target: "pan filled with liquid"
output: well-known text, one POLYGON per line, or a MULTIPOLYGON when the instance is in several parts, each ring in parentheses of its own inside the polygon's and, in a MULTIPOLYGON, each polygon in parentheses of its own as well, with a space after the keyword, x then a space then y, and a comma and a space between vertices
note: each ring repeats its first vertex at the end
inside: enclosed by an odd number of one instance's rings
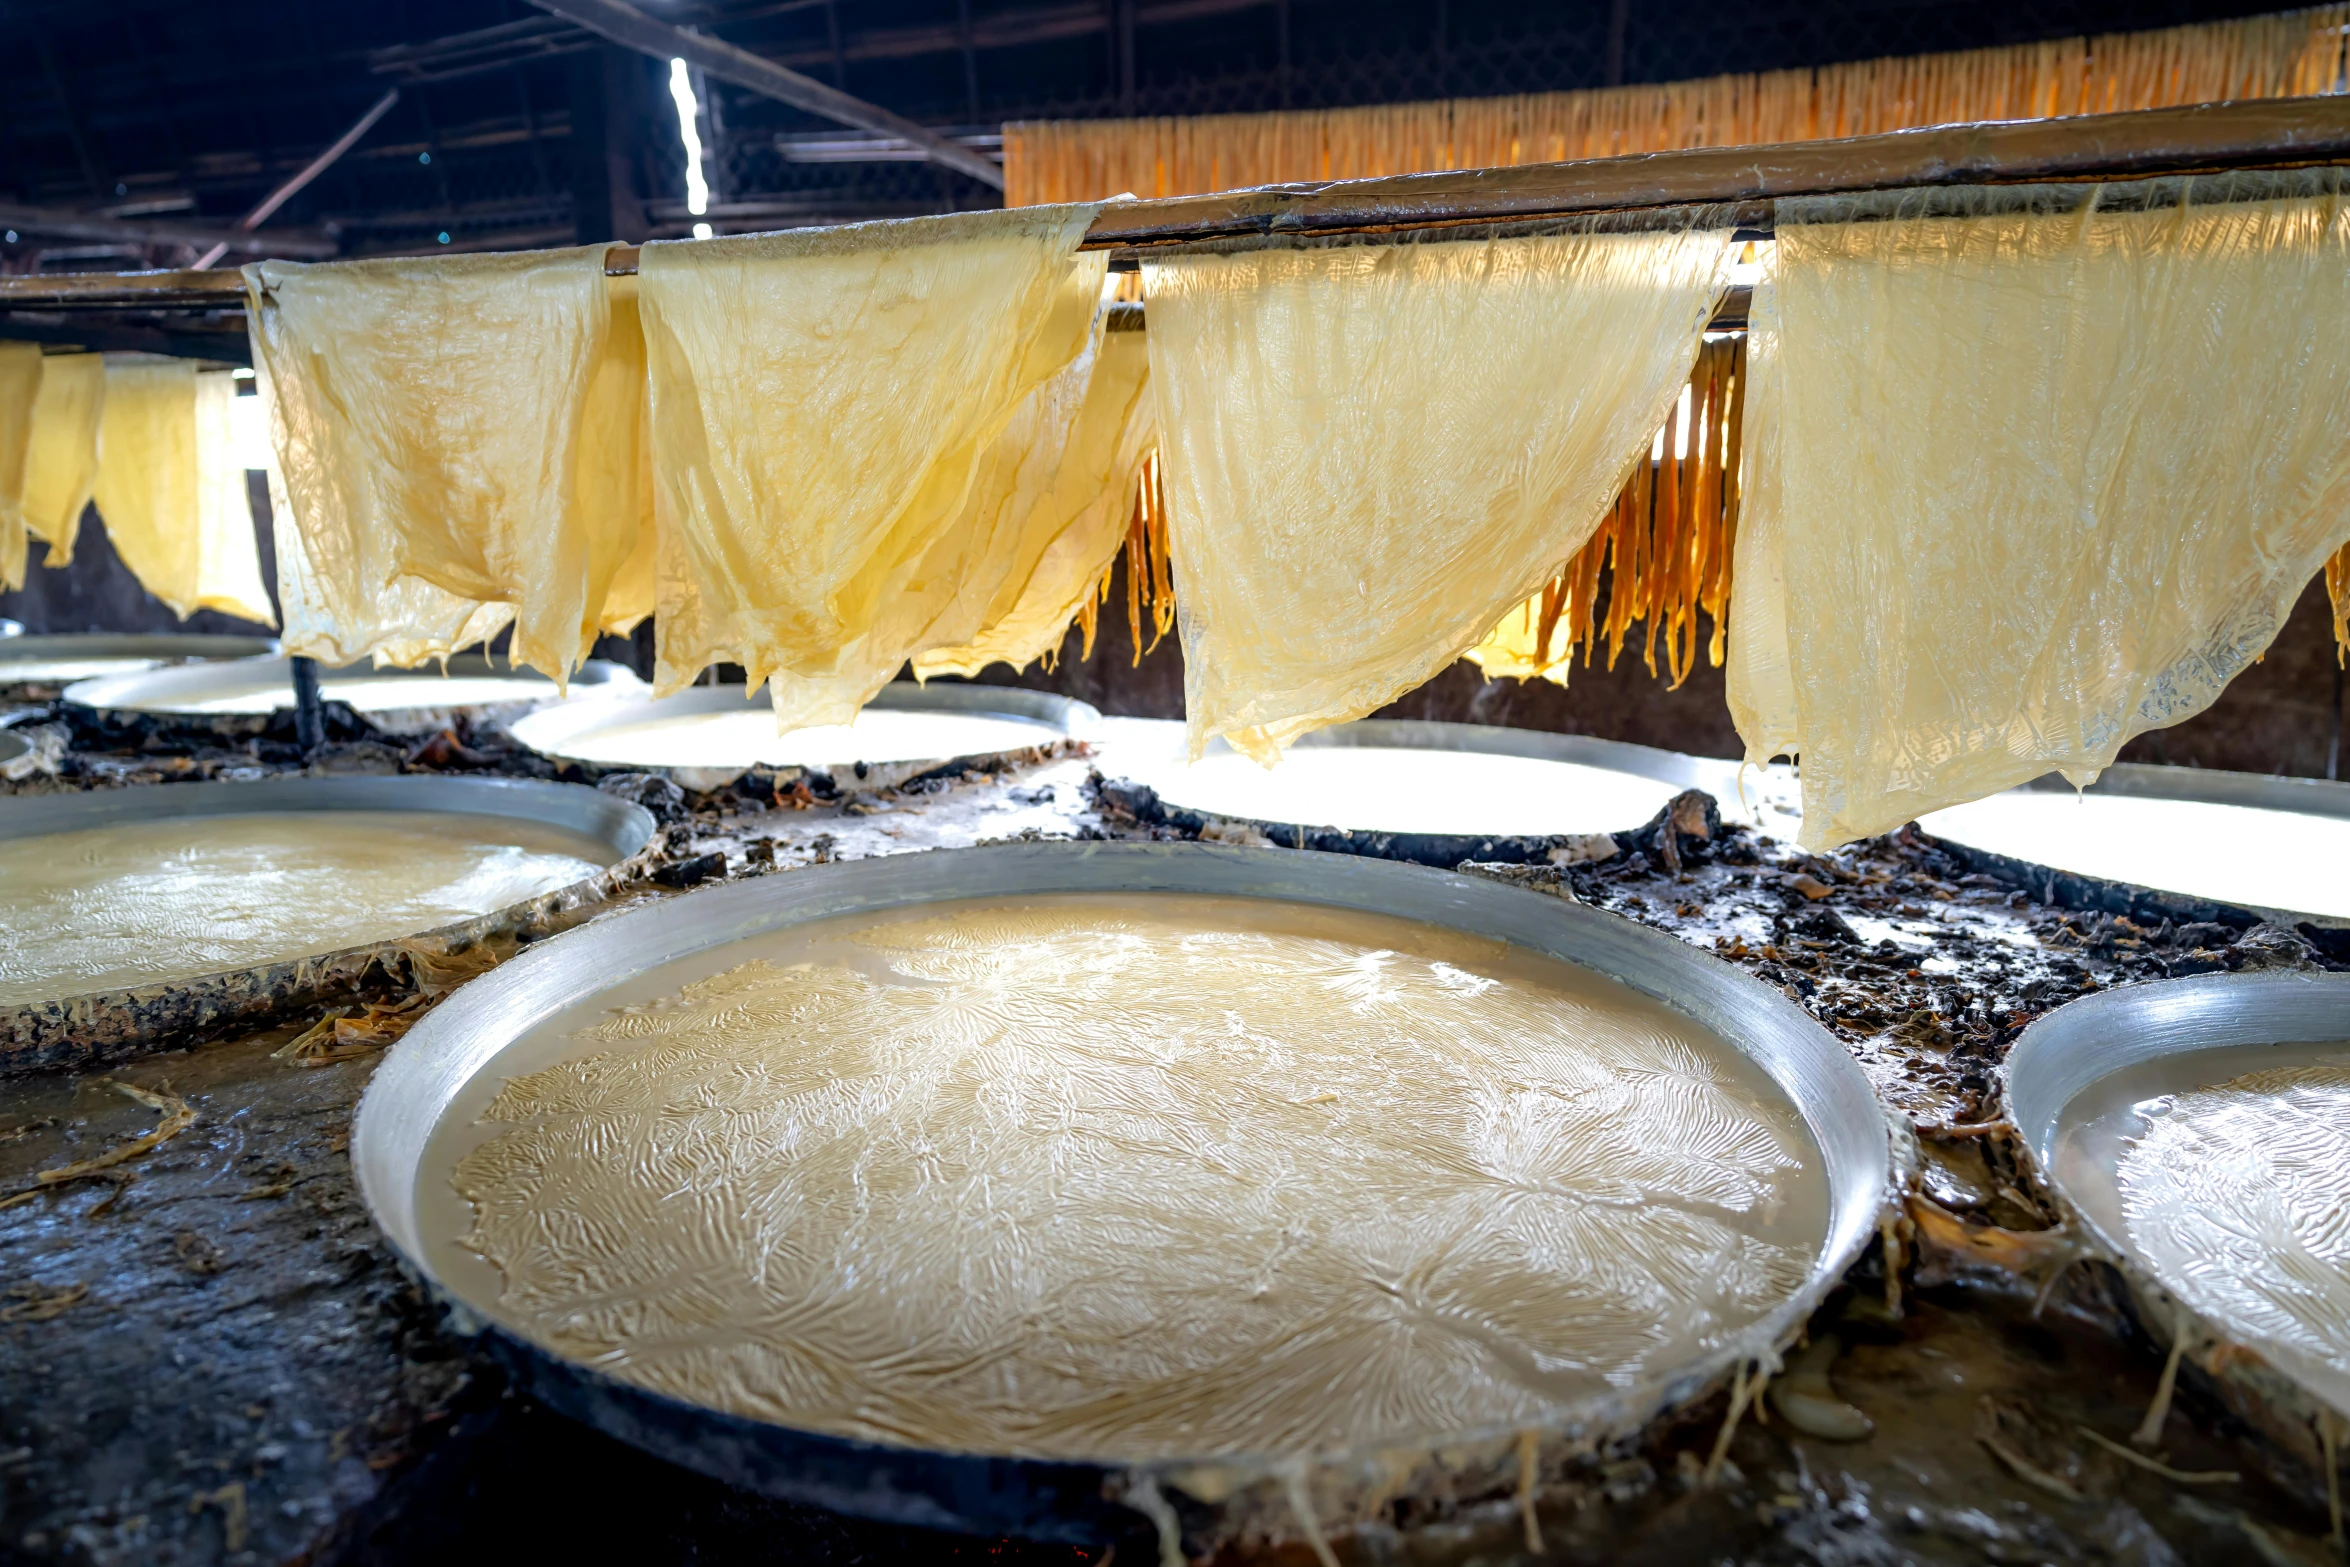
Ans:
POLYGON ((1750 769, 1743 785, 1738 763, 1582 736, 1510 728, 1418 720, 1361 720, 1304 735, 1269 769, 1214 740, 1199 761, 1189 761, 1181 723, 1116 718, 1104 724, 1103 774, 1150 789, 1146 811, 1177 826, 1215 836, 1450 867, 1467 860, 1520 862, 1604 857, 1615 849, 1600 839, 1642 827, 1683 790, 1699 789, 1715 797, 1725 818, 1763 825, 1788 792, 1784 769, 1750 769))
POLYGON ((899 682, 883 687, 850 724, 809 726, 778 734, 772 709, 737 685, 695 687, 663 698, 637 693, 559 705, 530 715, 511 726, 516 739, 547 756, 583 764, 593 771, 656 771, 691 789, 717 789, 755 767, 791 772, 825 771, 843 787, 886 788, 940 768, 989 767, 1006 758, 1090 736, 1100 715, 1088 704, 1048 693, 948 682, 899 682))
POLYGON ((2029 785, 1922 817, 1918 827, 1994 872, 2048 900, 2183 921, 2222 917, 2240 925, 2258 917, 2306 920, 2337 929, 2350 941, 2350 784, 2320 779, 2264 776, 2207 769, 2123 764, 2108 769, 2084 791, 2051 774, 2029 785))
POLYGON ((892 857, 753 879, 620 914, 547 942, 459 992, 392 1050, 361 1107, 352 1153, 377 1223, 439 1301, 549 1405, 729 1482, 860 1515, 943 1528, 1198 1551, 1248 1532, 1313 1541, 1414 1485, 1506 1494, 1551 1462, 1703 1393, 1788 1339, 1875 1230, 1889 1179, 1885 1123, 1858 1065, 1793 1003, 1669 937, 1564 900, 1410 865, 1209 845, 1037 843, 892 857))
MULTIPOLYGON (((556 682, 535 671, 499 664, 482 654, 462 654, 411 670, 361 665, 319 669, 321 700, 344 703, 379 730, 397 736, 428 734, 452 725, 460 716, 474 723, 507 722, 563 698, 556 682)), ((65 689, 64 700, 117 723, 145 721, 206 729, 230 736, 263 732, 276 712, 293 707, 291 660, 255 657, 225 664, 149 670, 84 680, 65 689)), ((576 694, 643 690, 642 683, 625 666, 591 659, 572 674, 568 687, 576 694)))
POLYGON ((2223 1397, 2250 1388, 2237 1410, 2322 1474, 2319 1436, 2327 1419, 2337 1435, 2350 1420, 2350 1054, 2350 973, 2276 971, 2205 975, 2128 987, 2071 1002, 2029 1026, 2005 1064, 2009 1114, 2042 1176, 2084 1228, 2092 1249, 2118 1264, 2150 1332, 2220 1380, 2223 1397))
POLYGON ((419 942, 447 949, 599 899, 610 871, 648 844, 655 824, 642 807, 582 787, 517 780, 392 776, 193 783, 0 799, 0 1065, 18 1068, 111 1053, 168 1033, 257 1021, 354 983, 393 946, 419 942))
POLYGON ((100 677, 116 676, 187 664, 266 658, 276 653, 279 645, 270 638, 227 635, 61 633, 57 634, 10 634, 0 641, 0 695, 36 699, 51 698, 73 683, 100 677))

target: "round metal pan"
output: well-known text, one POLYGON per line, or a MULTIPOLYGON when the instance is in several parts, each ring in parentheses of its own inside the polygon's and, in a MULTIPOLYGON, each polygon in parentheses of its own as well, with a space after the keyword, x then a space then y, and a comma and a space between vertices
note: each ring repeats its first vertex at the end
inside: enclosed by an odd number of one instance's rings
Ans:
MULTIPOLYGON (((1182 723, 1116 719, 1105 723, 1103 773, 1150 791, 1137 800, 1142 816, 1212 837, 1406 861, 1448 868, 1469 860, 1533 863, 1603 857, 1616 851, 1612 838, 1642 828, 1675 793, 1696 788, 1716 798, 1724 819, 1766 826, 1782 816, 1793 830, 1792 775, 1784 769, 1748 769, 1742 785, 1740 764, 1633 744, 1525 729, 1417 720, 1361 720, 1310 733, 1291 747, 1318 763, 1327 752, 1360 752, 1365 776, 1378 780, 1386 752, 1443 752, 1595 769, 1654 784, 1654 805, 1631 820, 1606 819, 1575 800, 1576 773, 1560 771, 1555 784, 1513 765, 1505 784, 1557 823, 1539 832, 1478 834, 1441 830, 1445 798, 1420 792, 1399 775, 1377 803, 1376 814, 1353 820, 1302 822, 1219 810, 1210 787, 1188 765, 1182 723)), ((1246 764, 1219 739, 1204 758, 1222 768, 1246 764)))
MULTIPOLYGON (((2199 878, 2192 868, 2165 862, 2173 833, 2148 833, 2143 837, 2144 877, 2126 878, 2110 874, 2114 866, 2033 859, 2008 850, 2013 845, 1972 805, 1921 817, 1919 828, 1971 867, 2033 892, 2041 901, 2061 906, 2103 909, 2149 923, 2211 921, 2243 927, 2265 920, 2312 926, 2319 944, 2340 957, 2350 956, 2350 899, 2332 909, 2300 909, 2232 896, 2225 881, 2199 878)), ((2263 848, 2246 843, 2245 856, 2290 852, 2294 817, 2334 834, 2350 817, 2350 783, 2180 767, 2122 764, 2109 768, 2079 796, 2082 806, 2095 811, 2103 800, 2158 800, 2277 814, 2277 844, 2263 848)), ((2072 785, 2053 773, 1998 797, 2035 802, 2077 794, 2072 785)), ((2215 811, 2212 832, 2224 835, 2244 819, 2215 811)))
POLYGON ((866 711, 995 719, 1017 724, 1033 733, 1033 742, 976 752, 954 750, 952 743, 925 748, 918 734, 893 736, 907 744, 866 744, 853 727, 826 726, 819 734, 773 735, 770 723, 750 728, 739 747, 704 765, 647 767, 642 761, 618 760, 597 741, 617 728, 659 723, 688 727, 703 718, 756 719, 765 713, 764 704, 739 685, 696 687, 665 697, 621 693, 547 708, 511 724, 510 732, 525 745, 549 757, 578 763, 589 771, 659 771, 690 790, 719 789, 755 767, 767 767, 791 777, 808 770, 828 773, 844 786, 892 787, 940 770, 992 770, 1037 749, 1089 737, 1101 720, 1098 711, 1083 702, 1047 693, 971 684, 898 682, 884 687, 866 706, 866 711))
MULTIPOLYGON (((2249 1346, 2310 1398, 2350 1417, 2350 1373, 2312 1361, 2270 1340, 2248 1324, 2213 1321, 2196 1328, 2171 1290, 2173 1283, 2131 1246, 2110 1174, 2102 1165, 2060 1157, 2066 1136, 2110 1109, 2135 1100, 2318 1056, 2350 1061, 2350 974, 2276 971, 2198 976, 2118 988, 2066 1004, 2029 1025, 2013 1046, 2003 1070, 2007 1111, 2038 1172, 2107 1260, 2116 1262, 2140 1299, 2153 1295, 2158 1309, 2139 1313, 2159 1340, 2185 1328, 2191 1341, 2249 1346)), ((2285 1440, 2309 1446, 2307 1422, 2286 1421, 2285 1440)), ((2277 1403, 2272 1392, 2254 1402, 2277 1403)))
MULTIPOLYGON (((636 1445, 740 1487, 861 1516, 923 1526, 1077 1542, 1117 1539, 1140 1522, 1120 1496, 1172 1523, 1161 1497, 1179 1492, 1188 1537, 1216 1542, 1259 1528, 1295 1538, 1295 1459, 1225 1458, 1144 1466, 1024 1460, 857 1442, 719 1412, 645 1391, 543 1348, 500 1323, 495 1298, 470 1298, 433 1273, 416 1202, 429 1138, 466 1086, 541 1021, 660 965, 807 921, 953 899, 1086 891, 1217 894, 1373 911, 1494 938, 1583 965, 1671 1006, 1756 1060, 1798 1108, 1821 1152, 1831 1199, 1821 1253, 1802 1290, 1727 1346, 1656 1381, 1595 1399, 1546 1436, 1559 1446, 1606 1440, 1709 1391, 1738 1364, 1770 1356, 1788 1341, 1874 1233, 1889 1196, 1888 1124, 1859 1065, 1814 1020, 1776 991, 1668 936, 1595 909, 1486 880, 1356 857, 1276 852, 1208 843, 1017 843, 859 861, 726 885, 607 918, 546 943, 463 988, 390 1051, 359 1108, 351 1150, 365 1199, 385 1235, 460 1331, 474 1335, 542 1402, 636 1445)), ((1456 1432, 1407 1463, 1396 1452, 1322 1454, 1313 1460, 1314 1492, 1322 1521, 1342 1526, 1407 1486, 1440 1487, 1453 1496, 1511 1495, 1520 1470, 1515 1431, 1456 1432)))
MULTIPOLYGON (((425 735, 449 727, 460 716, 473 723, 502 723, 562 699, 555 682, 535 671, 500 665, 483 654, 462 654, 418 669, 375 669, 363 664, 319 670, 322 700, 344 702, 377 729, 395 736, 425 735)), ((277 712, 293 706, 291 660, 255 657, 223 664, 115 675, 81 681, 65 689, 63 699, 106 722, 204 729, 229 737, 262 733, 277 712)), ((642 683, 625 666, 591 659, 570 677, 572 692, 642 690, 642 683)))
POLYGON ((96 677, 132 673, 178 664, 266 657, 275 654, 279 645, 271 638, 213 635, 15 634, 0 642, 0 692, 46 699, 72 684, 96 677))
POLYGON ((595 876, 465 921, 387 942, 292 958, 263 966, 125 989, 66 996, 0 1008, 0 1073, 49 1068, 131 1055, 165 1043, 185 1044, 359 994, 385 968, 464 950, 495 936, 529 938, 561 927, 566 916, 599 901, 637 869, 637 858, 652 841, 656 824, 644 807, 585 787, 523 780, 424 776, 381 776, 196 783, 0 798, 0 838, 14 839, 166 817, 363 810, 454 813, 511 818, 574 832, 609 849, 614 863, 595 876))

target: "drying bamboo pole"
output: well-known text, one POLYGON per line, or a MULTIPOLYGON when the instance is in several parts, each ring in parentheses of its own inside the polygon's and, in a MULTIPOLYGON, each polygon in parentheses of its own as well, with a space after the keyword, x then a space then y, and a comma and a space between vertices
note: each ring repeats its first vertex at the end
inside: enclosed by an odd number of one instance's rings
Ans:
POLYGON ((1768 222, 1767 203, 1778 198, 1920 187, 2108 179, 2211 170, 2350 162, 2350 97, 2331 95, 1933 128, 1759 147, 1700 148, 1605 159, 1282 187, 1120 204, 1105 211, 1090 228, 1083 248, 1140 253, 1169 246, 1208 242, 1515 223, 1602 213, 1646 213, 1666 221, 1693 207, 1732 208, 1736 222, 1768 222))
MULTIPOLYGON (((1701 148, 1574 162, 1286 186, 1118 204, 1096 218, 1081 248, 1112 251, 1114 266, 1173 246, 1522 223, 1605 213, 1645 214, 1652 221, 1674 221, 1693 208, 1727 209, 1732 222, 1768 224, 1770 202, 1776 198, 1933 186, 2129 178, 2190 171, 2350 163, 2350 96, 2331 95, 1932 128, 1762 147, 1701 148)), ((0 309, 236 309, 243 301, 236 274, 183 271, 0 278, 0 309)), ((632 276, 639 258, 635 247, 615 246, 609 253, 607 273, 632 276)))
MULTIPOLYGON (((1668 223, 1706 207, 1711 217, 1758 227, 1770 221, 1769 201, 1785 197, 1935 186, 2114 179, 2211 170, 2350 163, 2350 96, 2325 96, 1947 127, 1767 147, 1705 148, 1566 163, 1278 187, 1116 205, 1095 220, 1082 248, 1112 251, 1114 267, 1185 245, 1229 246, 1321 235, 1483 228, 1613 212, 1668 223)), ((1642 658, 1653 672, 1662 638, 1665 676, 1677 684, 1695 667, 1699 610, 1712 621, 1708 658, 1718 665, 1734 575, 1744 374, 1744 344, 1731 340, 1707 344, 1692 380, 1685 440, 1678 409, 1661 434, 1658 458, 1639 463, 1599 531, 1528 604, 1542 661, 1605 641, 1612 666, 1636 622, 1647 621, 1642 658)), ((245 299, 237 273, 186 271, 0 278, 0 309, 240 312, 245 299)), ((1130 502, 1128 618, 1139 657, 1145 615, 1159 637, 1174 623, 1163 503, 1154 459, 1130 502)), ((2327 567, 2339 639, 2350 648, 2350 546, 2327 567)), ((1735 289, 1716 311, 1710 329, 1733 334, 1744 328, 1748 291, 1735 289)), ((1144 329, 1144 307, 1126 303, 1113 308, 1112 330, 1144 329)), ((608 275, 633 275, 639 252, 616 245, 607 254, 608 275)), ((1081 617, 1086 657, 1109 577, 1081 617)))

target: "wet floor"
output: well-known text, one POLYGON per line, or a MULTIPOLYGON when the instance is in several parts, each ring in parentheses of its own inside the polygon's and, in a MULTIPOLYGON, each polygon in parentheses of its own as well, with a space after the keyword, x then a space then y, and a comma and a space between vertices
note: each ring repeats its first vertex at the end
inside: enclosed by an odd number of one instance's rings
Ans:
MULTIPOLYGON (((0 1558, 107 1563, 512 1561, 1078 1563, 1101 1555, 879 1529, 762 1501, 661 1463, 511 1397, 436 1329, 365 1218, 347 1162, 348 1122, 377 1054, 310 1066, 280 1056, 304 1019, 270 1033, 89 1074, 0 1082, 0 1193, 127 1146, 193 1112, 161 1145, 0 1208, 0 1558)), ((1981 1272, 1965 1283, 1927 1249, 1895 1318, 1873 1255, 1814 1326, 1842 1345, 1823 1391, 1874 1427, 1858 1442, 1806 1436, 1769 1411, 1740 1423, 1714 1486, 1698 1479, 1721 1425, 1720 1399, 1544 1497, 1536 1556, 1514 1501, 1421 1516, 1339 1542, 1341 1559, 1363 1563, 1625 1562, 1630 1563, 2324 1562, 2327 1521, 2307 1473, 2269 1469, 2266 1449, 2187 1385, 2148 1466, 2123 1455, 2161 1369, 2091 1268, 2072 1267, 2034 1318, 2031 1279, 1981 1272)), ((2318 961, 2285 933, 2161 928, 2051 908, 1899 836, 1813 857, 1734 828, 1666 845, 1626 835, 1627 854, 1536 879, 1717 952, 1801 1001, 1852 1049, 1889 1103, 1929 1132, 1923 1190, 1959 1219, 2028 1234, 2047 1224, 1999 1138, 1976 1136, 2005 1047, 2034 1015, 2088 990, 2181 972, 2318 961)), ((904 791, 809 790, 769 777, 679 804, 670 856, 702 877, 786 873, 798 865, 1010 838, 1168 835, 1103 804, 1084 759, 1063 758, 1000 774, 940 778, 904 791)), ((60 786, 99 786, 285 765, 257 747, 241 758, 86 757, 60 786)), ((502 770, 487 741, 421 756, 342 746, 331 765, 502 770)))

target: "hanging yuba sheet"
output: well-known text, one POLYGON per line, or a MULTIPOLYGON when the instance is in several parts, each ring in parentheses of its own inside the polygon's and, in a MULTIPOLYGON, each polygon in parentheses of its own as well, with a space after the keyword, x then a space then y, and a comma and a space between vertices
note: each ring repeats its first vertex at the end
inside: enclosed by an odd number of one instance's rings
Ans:
POLYGON ((292 525, 278 525, 287 650, 342 665, 372 654, 380 662, 410 666, 490 636, 511 619, 513 660, 564 681, 607 623, 607 600, 643 546, 649 497, 642 480, 642 351, 604 278, 602 245, 560 251, 313 265, 265 261, 245 268, 255 365, 271 400, 272 438, 292 525))
POLYGON ((1053 463, 1027 464, 1024 454, 1064 445, 1091 378, 1060 378, 1097 341, 1105 258, 1075 251, 1099 204, 983 213, 644 247, 639 282, 650 379, 653 474, 657 496, 657 689, 673 690, 716 661, 741 663, 750 693, 769 683, 780 727, 847 721, 911 656, 970 644, 982 631, 1033 506, 1021 500, 1051 488, 1053 463), (998 446, 1016 418, 1052 428, 998 446))
POLYGON ((1155 436, 1148 379, 1148 342, 1140 331, 1105 332, 1089 352, 1038 390, 992 446, 968 508, 993 541, 980 553, 989 569, 968 573, 959 600, 935 630, 942 637, 976 626, 969 639, 924 652, 912 661, 918 679, 947 674, 968 677, 999 661, 1018 669, 1058 651, 1067 629, 1094 601, 1098 585, 1127 539, 1130 519, 1125 503, 1137 491, 1155 436))
POLYGON ((21 511, 27 535, 46 544, 46 564, 55 568, 69 565, 81 517, 92 496, 99 467, 99 435, 105 388, 104 359, 96 354, 45 356, 40 362, 24 464, 21 511))
POLYGON ((2335 169, 2078 186, 1903 193, 1779 202, 1775 267, 1755 296, 1749 483, 1731 638, 1729 696, 1749 758, 1800 757, 1805 846, 1828 848, 2055 771, 2084 785, 2135 735, 2197 714, 2273 640, 2301 589, 2350 528, 2350 213, 2335 169))
POLYGON ((1285 248, 1180 257, 1145 266, 1151 350, 1185 669, 1191 754, 1217 735, 1268 766, 1299 734, 1364 715, 1428 679, 1478 641, 1585 543, 1687 383, 1726 264, 1728 228, 1707 221, 1674 231, 1285 248))
POLYGON ((261 571, 243 466, 232 435, 233 377, 227 372, 200 372, 189 361, 107 360, 94 499, 112 547, 143 588, 183 619, 203 607, 265 625, 276 624, 261 571))
POLYGON ((28 550, 23 505, 26 469, 32 435, 34 407, 42 376, 42 355, 38 344, 0 341, 0 592, 23 588, 28 550))

